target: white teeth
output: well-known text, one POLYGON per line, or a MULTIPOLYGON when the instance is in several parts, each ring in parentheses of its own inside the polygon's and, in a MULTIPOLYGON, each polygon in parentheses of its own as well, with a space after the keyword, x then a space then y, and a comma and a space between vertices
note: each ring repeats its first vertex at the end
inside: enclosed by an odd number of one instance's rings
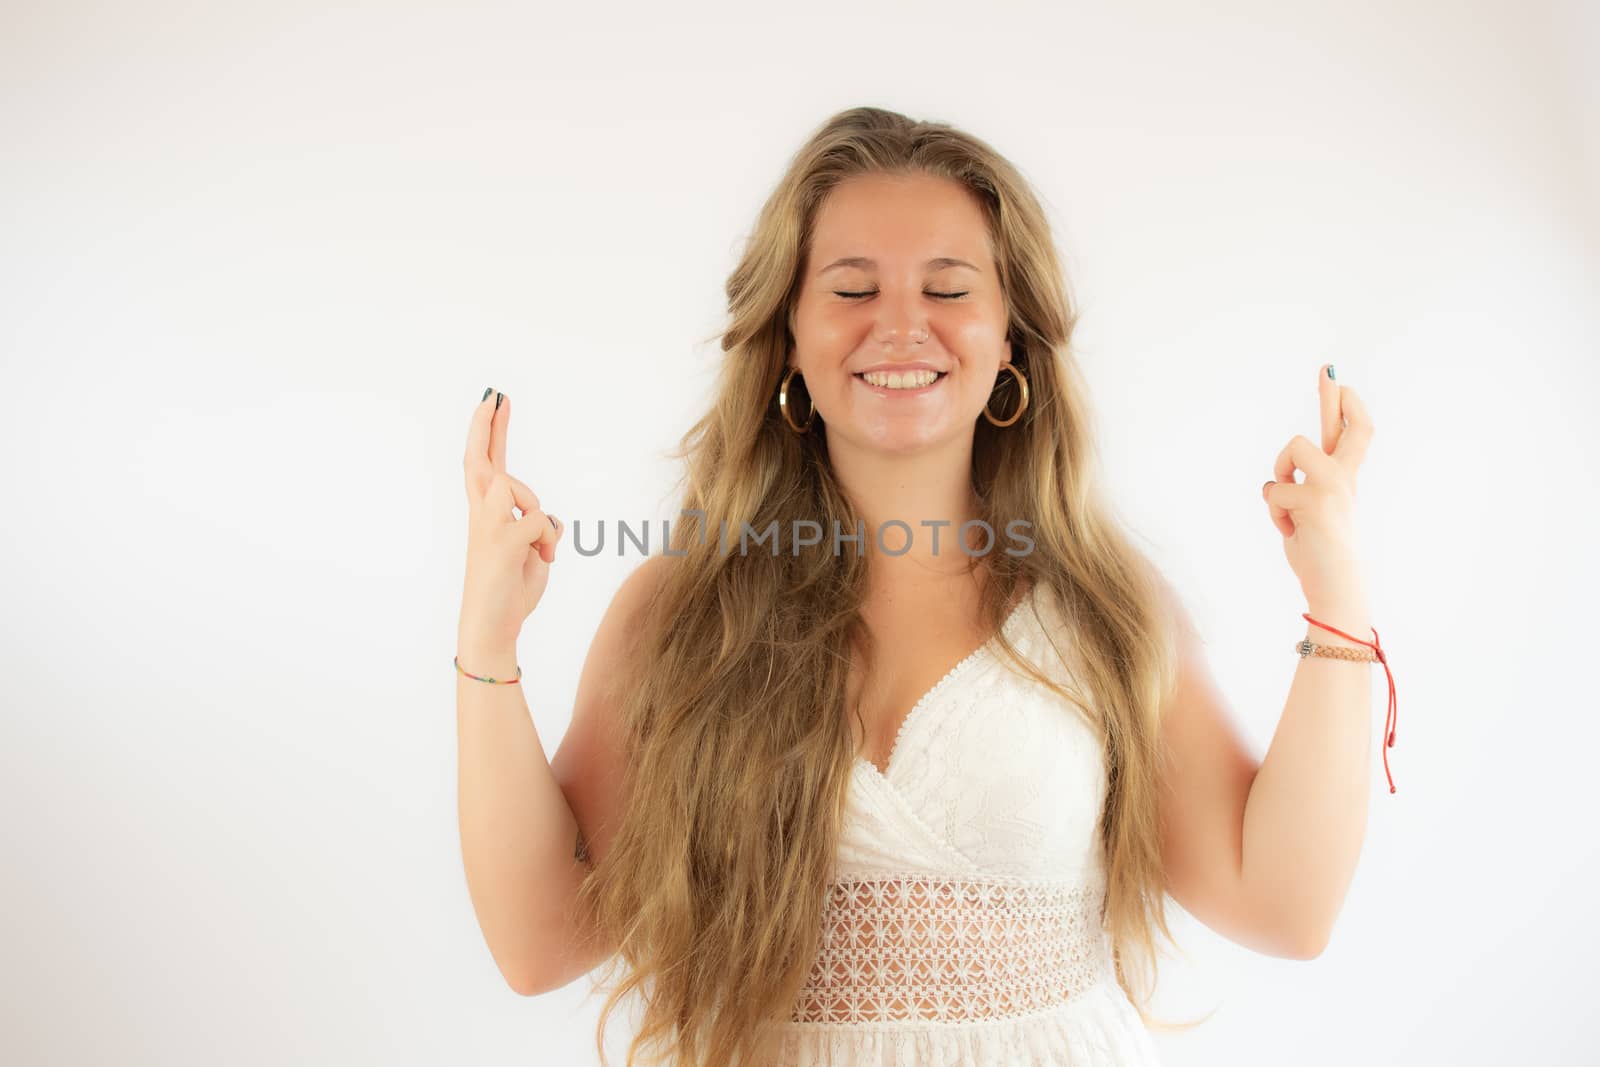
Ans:
POLYGON ((871 385, 893 389, 910 389, 921 388, 933 383, 939 377, 939 373, 931 370, 915 370, 903 372, 868 372, 862 375, 863 379, 871 385))

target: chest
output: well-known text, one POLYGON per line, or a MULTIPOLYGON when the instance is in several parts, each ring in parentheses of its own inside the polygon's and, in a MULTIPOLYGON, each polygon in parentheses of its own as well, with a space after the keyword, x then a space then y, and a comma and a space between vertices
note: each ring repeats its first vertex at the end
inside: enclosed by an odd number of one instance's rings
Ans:
POLYGON ((851 724, 859 755, 883 771, 890 761, 898 734, 917 705, 961 664, 975 656, 992 633, 977 621, 977 604, 955 605, 930 601, 914 601, 876 610, 866 621, 875 642, 870 670, 864 656, 858 655, 850 672, 851 724))
POLYGON ((901 727, 854 767, 840 852, 841 870, 1005 874, 1040 879, 1074 878, 1095 868, 1099 854, 1098 820, 1103 807, 1106 783, 1101 727, 1090 695, 1027 614, 1007 619, 1007 636, 1025 662, 1066 692, 1058 692, 1012 664, 992 641, 958 661, 921 694, 906 693, 912 707, 900 714, 901 727))

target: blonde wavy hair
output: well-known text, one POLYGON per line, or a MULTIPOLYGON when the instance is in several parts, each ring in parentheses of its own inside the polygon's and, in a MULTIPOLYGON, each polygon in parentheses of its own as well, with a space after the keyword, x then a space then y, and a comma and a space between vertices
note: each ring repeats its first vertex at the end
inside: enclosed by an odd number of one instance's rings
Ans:
MULTIPOLYGON (((789 537, 797 519, 854 532, 860 519, 829 465, 824 424, 798 436, 782 421, 775 398, 793 339, 791 325, 816 213, 833 186, 857 174, 924 174, 950 179, 969 189, 982 206, 1008 312, 1012 361, 1029 378, 1030 402, 1021 420, 1004 429, 976 422, 972 475, 983 518, 996 530, 1018 516, 1032 521, 1033 550, 1027 554, 987 553, 982 608, 1005 656, 1078 709, 1102 739, 1108 785, 1101 822, 1116 976, 1147 1023, 1157 957, 1155 930, 1169 939, 1158 821, 1158 714, 1173 681, 1175 655, 1159 577, 1119 527, 1096 480, 1095 435, 1084 382, 1069 345, 1076 317, 1043 208, 1018 171, 986 143, 951 126, 860 106, 833 115, 804 143, 768 200, 726 288, 729 317, 713 404, 679 441, 684 509, 705 513, 705 521, 674 523, 669 547, 675 555, 640 618, 619 699, 626 740, 627 781, 617 836, 581 886, 578 905, 585 922, 617 946, 604 979, 626 970, 605 1001, 595 1035, 603 1063, 605 1022, 626 994, 640 993, 645 1012, 626 1058, 701 1067, 761 1063, 776 1024, 792 1012, 819 944, 824 901, 857 744, 847 711, 850 664, 872 662, 872 642, 860 616, 868 573, 865 555, 820 549, 792 553, 789 537), (1000 627, 1016 595, 1032 584, 1054 592, 1072 624, 1079 693, 1063 688, 1023 659, 1000 627), (778 551, 725 552, 715 531, 763 530, 777 520, 778 551)), ((990 402, 995 411, 1015 410, 1002 385, 990 402)))

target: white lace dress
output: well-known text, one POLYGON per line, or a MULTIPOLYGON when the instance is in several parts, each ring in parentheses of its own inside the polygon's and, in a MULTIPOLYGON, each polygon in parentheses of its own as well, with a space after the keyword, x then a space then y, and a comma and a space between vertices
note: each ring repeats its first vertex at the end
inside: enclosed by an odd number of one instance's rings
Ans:
MULTIPOLYGON (((901 727, 884 774, 863 758, 855 765, 821 948, 792 1019, 783 1025, 779 1065, 786 1067, 967 1067, 971 1065, 1104 1067, 1159 1064, 1152 1039, 1112 972, 1109 937, 1103 925, 1104 870, 1097 838, 1106 777, 1097 737, 1071 704, 1012 669, 992 642, 965 658, 919 700, 901 727)), ((1028 596, 1005 622, 1006 632, 1030 660, 1058 680, 1067 668, 1046 641, 1041 624, 1066 634, 1054 596, 1028 596)))

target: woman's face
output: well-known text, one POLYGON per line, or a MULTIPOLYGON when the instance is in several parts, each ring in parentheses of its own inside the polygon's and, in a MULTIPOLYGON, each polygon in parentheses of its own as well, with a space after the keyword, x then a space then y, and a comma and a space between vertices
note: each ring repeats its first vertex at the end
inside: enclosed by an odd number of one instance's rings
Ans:
MULTIPOLYGON (((993 389, 1002 360, 1008 358, 1008 319, 982 212, 973 195, 954 181, 928 176, 863 175, 845 180, 831 191, 820 207, 791 326, 796 344, 789 363, 797 368, 831 442, 845 441, 867 450, 908 453, 970 435, 993 389)), ((803 397, 791 408, 798 423, 806 417, 803 397)))

